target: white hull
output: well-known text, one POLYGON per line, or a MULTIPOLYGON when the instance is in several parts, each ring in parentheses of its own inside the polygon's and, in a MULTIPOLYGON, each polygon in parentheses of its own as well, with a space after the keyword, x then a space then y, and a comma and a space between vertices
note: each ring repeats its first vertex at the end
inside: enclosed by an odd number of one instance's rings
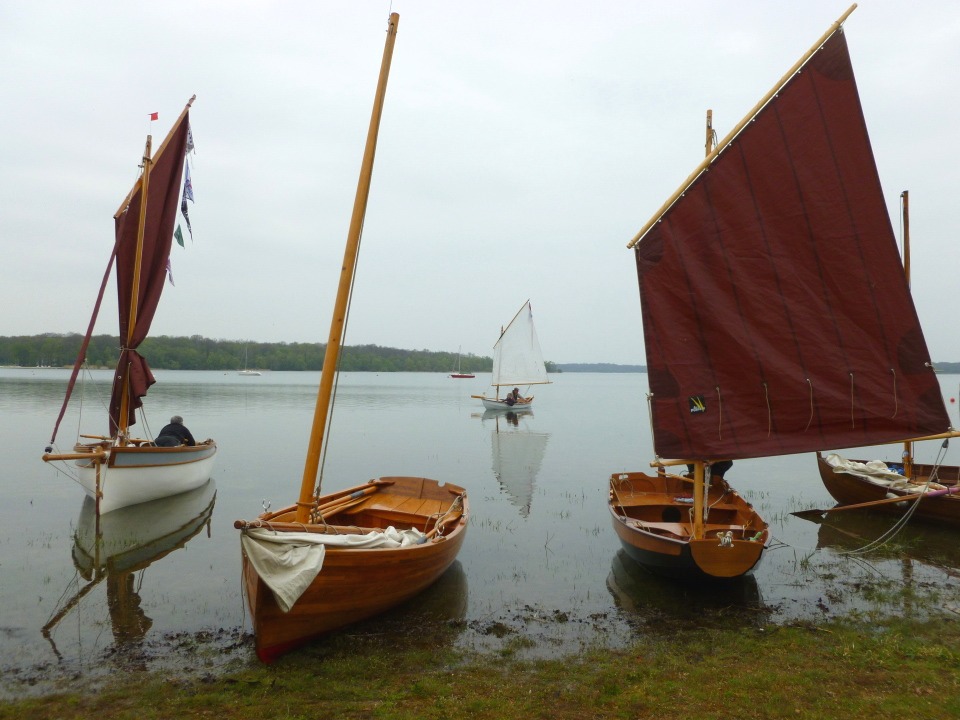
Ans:
POLYGON ((483 405, 487 410, 520 412, 532 410, 532 399, 528 402, 518 402, 510 405, 505 402, 506 401, 483 397, 482 400, 483 405))
POLYGON ((217 450, 216 444, 211 441, 192 447, 107 447, 102 461, 82 459, 76 460, 72 468, 86 493, 96 501, 98 493, 98 476, 100 490, 99 513, 104 514, 117 509, 183 493, 200 487, 211 478, 217 450))

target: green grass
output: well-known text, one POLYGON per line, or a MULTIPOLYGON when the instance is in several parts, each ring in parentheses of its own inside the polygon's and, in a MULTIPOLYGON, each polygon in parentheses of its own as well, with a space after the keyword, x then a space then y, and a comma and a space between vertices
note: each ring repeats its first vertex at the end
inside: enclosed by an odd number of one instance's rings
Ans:
POLYGON ((272 666, 253 665, 238 672, 204 680, 128 674, 90 691, 33 698, 0 705, 0 718, 62 719, 179 718, 281 719, 320 718, 354 719, 539 718, 554 720, 590 718, 728 720, 732 718, 825 718, 868 717, 872 720, 960 717, 960 622, 949 618, 921 624, 894 620, 883 624, 853 623, 721 630, 687 629, 618 651, 598 650, 558 660, 520 661, 505 655, 474 655, 427 649, 396 650, 343 637, 285 657, 272 666))

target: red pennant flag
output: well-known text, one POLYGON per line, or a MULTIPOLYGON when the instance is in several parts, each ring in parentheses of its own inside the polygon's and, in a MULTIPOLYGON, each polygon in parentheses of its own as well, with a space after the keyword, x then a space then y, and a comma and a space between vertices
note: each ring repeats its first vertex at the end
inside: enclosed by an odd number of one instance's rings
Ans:
POLYGON ((159 114, 158 112, 154 112, 150 114, 150 120, 153 121, 158 120, 158 116, 159 114))

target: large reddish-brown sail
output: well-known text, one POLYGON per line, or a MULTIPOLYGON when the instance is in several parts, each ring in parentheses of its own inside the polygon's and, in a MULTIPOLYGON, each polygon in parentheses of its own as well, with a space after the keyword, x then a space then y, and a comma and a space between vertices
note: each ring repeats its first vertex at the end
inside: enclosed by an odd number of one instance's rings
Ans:
POLYGON ((876 444, 945 431, 950 425, 902 267, 866 127, 844 33, 837 31, 719 154, 635 246, 653 417, 655 450, 659 456, 695 459, 745 458, 876 444))
POLYGON ((189 131, 189 111, 184 112, 151 162, 147 194, 146 214, 138 278, 137 273, 137 238, 140 221, 142 181, 128 198, 127 204, 115 217, 117 280, 119 311, 119 330, 122 347, 113 386, 110 407, 111 434, 115 433, 120 422, 121 402, 124 385, 129 385, 129 408, 126 426, 135 423, 135 410, 143 405, 141 399, 155 380, 146 360, 135 350, 147 336, 156 311, 164 285, 180 197, 180 189, 189 131), (133 287, 137 287, 135 326, 130 330, 130 310, 133 287))

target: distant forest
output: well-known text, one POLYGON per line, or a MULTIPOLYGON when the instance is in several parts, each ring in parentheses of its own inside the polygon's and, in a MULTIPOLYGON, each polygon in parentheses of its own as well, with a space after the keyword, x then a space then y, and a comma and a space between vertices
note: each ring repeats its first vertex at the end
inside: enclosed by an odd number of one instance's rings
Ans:
MULTIPOLYGON (((139 349, 153 369, 224 370, 250 369, 284 371, 318 371, 322 369, 325 343, 266 343, 211 339, 200 336, 182 337, 160 336, 146 339, 139 349)), ((345 346, 341 362, 341 371, 369 372, 453 372, 458 355, 453 352, 396 349, 374 345, 345 346)), ((79 350, 83 337, 78 334, 44 334, 31 336, 0 336, 0 366, 39 367, 71 367, 79 350)), ((644 365, 621 365, 609 363, 558 363, 546 361, 548 373, 634 373, 647 371, 644 365)), ((114 366, 119 350, 119 336, 98 335, 91 338, 87 353, 87 366, 110 368, 114 366)), ((461 371, 475 374, 492 372, 492 357, 465 354, 460 359, 461 371)), ((960 374, 960 362, 934 362, 935 371, 946 374, 960 374)))
MULTIPOLYGON (((153 369, 190 370, 226 370, 249 369, 283 371, 321 371, 323 362, 325 343, 264 343, 211 339, 200 336, 182 337, 160 336, 146 339, 138 349, 153 369)), ((342 371, 395 372, 452 372, 457 362, 456 352, 436 352, 424 350, 406 350, 370 345, 344 346, 340 367, 342 371)), ((0 337, 0 366, 43 367, 72 367, 83 339, 79 334, 44 334, 33 336, 0 337)), ((120 345, 118 336, 96 335, 91 338, 86 354, 87 366, 111 368, 116 364, 120 345)), ((460 357, 461 372, 488 373, 492 371, 492 358, 467 354, 460 357)), ((563 372, 555 363, 546 362, 547 372, 563 372)))

